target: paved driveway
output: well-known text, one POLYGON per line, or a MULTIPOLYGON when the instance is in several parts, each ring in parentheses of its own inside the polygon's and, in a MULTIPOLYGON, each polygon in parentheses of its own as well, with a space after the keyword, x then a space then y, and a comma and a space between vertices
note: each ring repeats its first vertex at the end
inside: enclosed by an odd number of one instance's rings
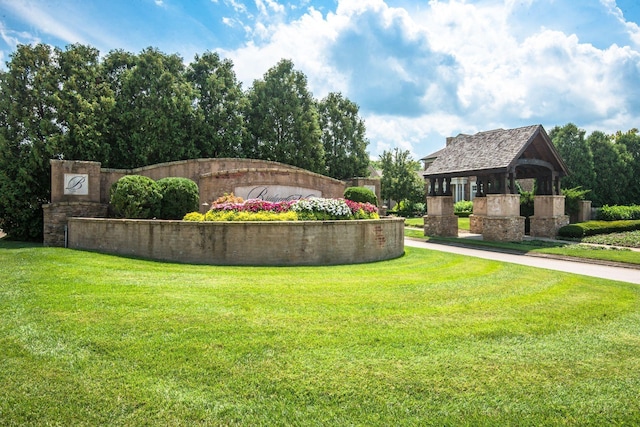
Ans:
POLYGON ((520 254, 512 254, 487 250, 475 249, 409 239, 405 239, 405 245, 408 246, 440 251, 492 260, 512 263, 578 274, 601 278, 640 284, 640 269, 633 268, 617 267, 586 262, 569 261, 545 257, 520 254))

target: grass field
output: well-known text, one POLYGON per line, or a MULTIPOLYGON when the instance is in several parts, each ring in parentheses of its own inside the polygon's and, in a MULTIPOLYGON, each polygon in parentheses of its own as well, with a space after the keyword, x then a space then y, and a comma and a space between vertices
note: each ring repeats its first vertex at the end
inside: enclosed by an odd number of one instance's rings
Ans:
POLYGON ((153 262, 78 251, 0 242, 2 277, 0 284, 0 425, 502 425, 634 425, 640 423, 640 290, 638 286, 411 248, 398 260, 353 266, 280 268, 196 266, 153 262))

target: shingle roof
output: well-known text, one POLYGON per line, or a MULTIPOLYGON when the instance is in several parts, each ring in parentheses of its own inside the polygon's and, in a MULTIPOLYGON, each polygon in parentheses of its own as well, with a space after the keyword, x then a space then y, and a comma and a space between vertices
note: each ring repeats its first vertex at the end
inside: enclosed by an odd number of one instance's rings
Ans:
POLYGON ((549 140, 541 125, 534 125, 513 129, 499 129, 482 132, 472 135, 459 134, 442 150, 423 176, 448 175, 460 174, 460 176, 466 176, 484 171, 506 171, 514 166, 518 159, 532 142, 541 135, 544 141, 541 145, 544 152, 544 160, 554 164, 559 171, 567 170, 549 140))
POLYGON ((420 159, 420 160, 424 161, 432 158, 436 158, 440 155, 441 155, 444 150, 444 148, 441 149, 426 156, 420 159))

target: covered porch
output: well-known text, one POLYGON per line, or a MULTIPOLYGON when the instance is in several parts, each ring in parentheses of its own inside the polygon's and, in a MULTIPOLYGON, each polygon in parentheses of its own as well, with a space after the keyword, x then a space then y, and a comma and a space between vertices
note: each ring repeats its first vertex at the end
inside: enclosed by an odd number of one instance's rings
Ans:
POLYGON ((558 229, 570 221, 564 213, 564 197, 560 193, 561 178, 567 175, 567 169, 541 124, 521 128, 505 130, 501 129, 470 135, 463 134, 447 139, 447 145, 423 174, 428 186, 427 214, 424 218, 424 235, 439 236, 457 236, 457 218, 454 213, 452 179, 463 177, 475 177, 476 187, 473 213, 470 217, 471 232, 483 235, 484 240, 503 241, 521 241, 525 233, 525 218, 520 215, 520 197, 516 180, 535 179, 537 184, 536 194, 534 198, 534 215, 531 219, 531 235, 535 237, 555 237, 558 229))

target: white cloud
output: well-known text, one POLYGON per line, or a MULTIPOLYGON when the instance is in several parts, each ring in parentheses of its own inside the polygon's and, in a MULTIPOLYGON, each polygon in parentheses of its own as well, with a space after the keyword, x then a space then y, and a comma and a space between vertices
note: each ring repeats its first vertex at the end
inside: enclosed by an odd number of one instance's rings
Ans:
POLYGON ((615 17, 620 23, 624 25, 632 42, 638 47, 640 47, 640 26, 636 23, 627 21, 624 16, 623 12, 617 5, 615 0, 600 0, 601 3, 607 8, 609 13, 615 17))
POLYGON ((234 61, 239 78, 248 86, 282 58, 289 58, 307 75, 310 88, 318 98, 331 91, 342 92, 359 105, 365 118, 373 156, 386 147, 399 146, 419 156, 443 144, 445 136, 488 129, 520 121, 537 123, 559 119, 554 124, 573 119, 572 112, 595 119, 607 117, 616 96, 613 84, 602 79, 617 65, 615 60, 605 61, 603 52, 588 45, 582 45, 576 37, 549 30, 536 30, 533 36, 520 41, 510 33, 509 4, 474 5, 454 0, 448 3, 432 1, 427 11, 416 16, 403 9, 388 7, 383 0, 341 0, 335 12, 324 16, 312 8, 297 21, 270 25, 258 21, 253 31, 261 37, 239 49, 223 53, 234 61))
POLYGON ((41 31, 54 36, 69 43, 73 43, 77 42, 84 43, 88 43, 86 39, 77 31, 72 30, 73 26, 68 25, 56 19, 47 12, 47 10, 37 3, 27 2, 5 2, 4 6, 12 10, 12 12, 19 16, 31 25, 41 31))

